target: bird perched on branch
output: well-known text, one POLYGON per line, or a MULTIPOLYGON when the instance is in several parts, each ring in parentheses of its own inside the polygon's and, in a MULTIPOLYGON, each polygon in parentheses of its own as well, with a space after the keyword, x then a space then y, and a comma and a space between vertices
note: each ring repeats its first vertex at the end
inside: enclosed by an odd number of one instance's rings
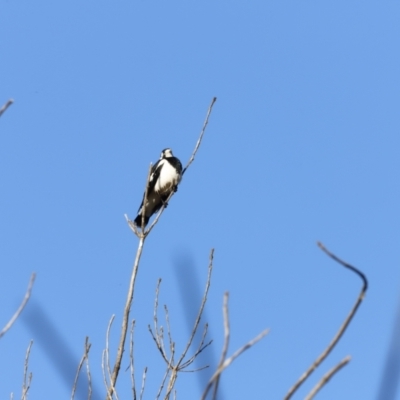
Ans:
POLYGON ((146 226, 151 216, 157 212, 163 205, 167 205, 166 203, 169 196, 174 190, 175 193, 182 176, 182 165, 179 159, 173 156, 171 149, 167 148, 162 151, 160 158, 154 166, 152 166, 148 183, 146 204, 144 205, 145 192, 143 199, 138 211, 138 214, 134 221, 137 226, 143 228, 146 226), (142 216, 144 213, 144 226, 142 227, 142 216))

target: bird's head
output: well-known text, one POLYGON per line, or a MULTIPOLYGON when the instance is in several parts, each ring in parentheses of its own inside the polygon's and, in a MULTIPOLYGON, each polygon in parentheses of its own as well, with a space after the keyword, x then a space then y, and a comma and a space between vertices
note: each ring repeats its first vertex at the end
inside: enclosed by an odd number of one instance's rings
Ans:
POLYGON ((162 150, 160 157, 160 159, 163 159, 173 157, 172 150, 169 148, 165 148, 167 149, 162 150))

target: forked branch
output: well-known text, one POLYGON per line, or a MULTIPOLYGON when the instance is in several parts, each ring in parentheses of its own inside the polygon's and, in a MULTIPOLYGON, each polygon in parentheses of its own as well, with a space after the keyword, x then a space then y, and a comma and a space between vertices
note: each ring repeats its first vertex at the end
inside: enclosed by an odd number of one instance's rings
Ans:
POLYGON ((363 285, 360 293, 354 305, 349 314, 336 334, 331 342, 323 352, 303 374, 299 379, 292 387, 287 394, 284 399, 286 400, 290 399, 295 392, 330 353, 342 336, 353 318, 357 310, 365 296, 368 286, 368 282, 366 276, 359 270, 353 266, 342 260, 325 248, 322 243, 318 242, 318 245, 327 255, 346 268, 347 268, 356 273, 363 281, 363 285))
POLYGON ((351 358, 350 356, 346 356, 346 357, 330 370, 324 375, 321 379, 314 387, 311 391, 306 397, 305 400, 312 400, 314 397, 319 391, 332 377, 334 375, 341 369, 350 362, 351 358))

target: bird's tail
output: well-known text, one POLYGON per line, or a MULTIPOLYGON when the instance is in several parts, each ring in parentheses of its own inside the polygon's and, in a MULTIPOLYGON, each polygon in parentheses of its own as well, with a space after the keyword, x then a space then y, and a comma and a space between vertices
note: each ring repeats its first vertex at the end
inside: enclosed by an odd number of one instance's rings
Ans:
POLYGON ((144 218, 144 226, 142 227, 142 215, 140 212, 135 219, 134 221, 135 225, 139 227, 139 228, 145 228, 148 223, 149 219, 150 218, 145 215, 144 218))

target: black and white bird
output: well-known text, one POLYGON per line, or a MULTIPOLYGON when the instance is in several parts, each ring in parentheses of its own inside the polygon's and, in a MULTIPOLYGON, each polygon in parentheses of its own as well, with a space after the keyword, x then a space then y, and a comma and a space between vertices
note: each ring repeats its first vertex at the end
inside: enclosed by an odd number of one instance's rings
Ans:
POLYGON ((162 151, 160 158, 157 162, 151 169, 148 185, 146 203, 144 206, 144 194, 143 199, 138 211, 138 214, 134 221, 137 226, 143 228, 146 226, 151 216, 157 212, 166 202, 171 192, 176 191, 182 176, 182 164, 178 158, 174 157, 171 149, 167 148, 162 151), (142 227, 142 215, 144 215, 144 226, 142 227))

